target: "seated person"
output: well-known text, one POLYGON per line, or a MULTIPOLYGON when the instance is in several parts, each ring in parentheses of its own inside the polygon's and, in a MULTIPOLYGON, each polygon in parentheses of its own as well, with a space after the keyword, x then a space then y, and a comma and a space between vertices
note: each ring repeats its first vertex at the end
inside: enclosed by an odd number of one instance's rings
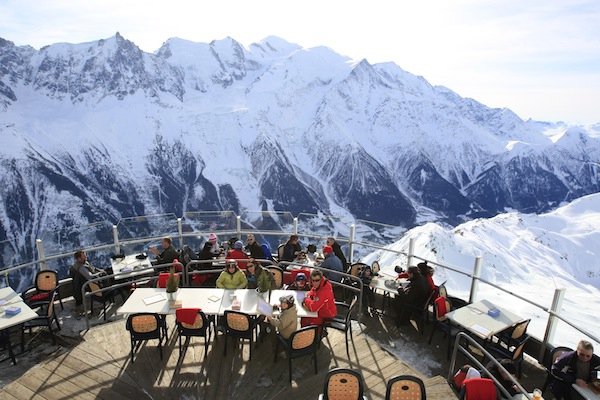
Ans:
POLYGON ((218 242, 218 238, 216 234, 212 233, 210 233, 208 237, 208 241, 211 245, 211 249, 210 250, 212 254, 213 258, 217 257, 221 254, 223 250, 220 246, 218 242))
POLYGON ((272 273, 253 260, 251 260, 247 263, 247 267, 245 272, 247 280, 247 289, 257 289, 263 293, 271 290, 274 283, 274 279, 272 273))
POLYGON ((224 269, 221 273, 217 279, 216 284, 217 288, 228 289, 242 289, 247 287, 247 280, 246 276, 242 270, 238 268, 237 263, 232 260, 227 260, 226 265, 224 269))
POLYGON ((318 325, 321 333, 322 327, 327 320, 334 318, 337 314, 337 309, 333 292, 333 288, 331 284, 323 275, 322 271, 314 269, 311 273, 311 280, 312 288, 308 291, 302 305, 308 310, 313 312, 317 312, 317 317, 313 318, 301 318, 301 326, 318 325))
POLYGON ((320 266, 320 267, 331 271, 325 271, 323 272, 329 280, 341 283, 343 276, 332 271, 333 271, 344 272, 343 262, 335 255, 332 247, 328 246, 324 246, 323 249, 324 259, 320 266))
POLYGON ((293 234, 285 244, 283 254, 280 261, 292 262, 301 251, 301 247, 299 243, 299 239, 298 235, 293 234))
POLYGON ((348 265, 349 265, 345 256, 338 242, 332 237, 328 237, 326 241, 326 245, 331 247, 332 248, 334 253, 340 260, 345 270, 348 265))
POLYGON ((306 250, 307 257, 309 261, 314 263, 316 261, 317 255, 317 249, 316 245, 312 244, 309 244, 307 247, 307 252, 306 250))
POLYGON ((582 387, 588 387, 593 380, 591 376, 600 370, 600 357, 593 353, 593 345, 589 341, 581 340, 578 344, 576 351, 565 352, 557 358, 551 368, 552 374, 559 379, 553 379, 550 385, 550 389, 556 398, 562 399, 563 397, 568 399, 575 398, 572 383, 582 387))
MULTIPOLYGON (((70 276, 73 280, 73 296, 74 296, 77 308, 81 307, 83 300, 81 290, 86 281, 91 280, 106 275, 106 271, 95 267, 89 263, 85 251, 79 250, 74 253, 75 262, 70 268, 70 276)), ((102 282, 98 283, 102 286, 102 282)))
POLYGON ((279 316, 266 317, 266 321, 270 323, 272 326, 276 327, 278 332, 283 338, 288 339, 297 329, 297 310, 295 304, 294 296, 290 295, 280 297, 279 301, 280 303, 279 307, 281 312, 279 316))
POLYGON ((261 246, 256 240, 254 234, 248 234, 247 237, 246 251, 250 253, 251 258, 259 260, 266 259, 261 246))
MULTIPOLYGON (((156 256, 156 260, 152 263, 155 265, 170 264, 179 257, 178 253, 175 249, 172 244, 172 239, 169 237, 164 237, 161 241, 161 247, 162 251, 160 251, 154 246, 150 246, 149 250, 152 254, 156 256)), ((168 269, 168 266, 163 269, 168 269)))
POLYGON ((234 242, 233 249, 230 249, 227 253, 226 258, 229 259, 237 260, 238 267, 245 270, 248 262, 239 260, 245 260, 250 259, 243 250, 243 242, 239 240, 234 242))
POLYGON ((310 288, 306 278, 306 275, 303 273, 298 273, 296 276, 295 281, 289 285, 288 284, 287 290, 306 291, 308 291, 310 288))
POLYGON ((410 318, 411 313, 422 308, 424 304, 431 292, 426 280, 419 272, 419 270, 416 266, 408 267, 408 277, 409 283, 406 287, 400 286, 398 289, 398 296, 396 296, 396 309, 397 317, 396 324, 399 326, 408 323, 410 318))
POLYGON ((373 276, 371 266, 367 265, 361 270, 358 277, 361 279, 363 287, 363 293, 365 297, 365 301, 364 304, 366 307, 373 306, 374 302, 374 294, 373 290, 370 286, 373 276))

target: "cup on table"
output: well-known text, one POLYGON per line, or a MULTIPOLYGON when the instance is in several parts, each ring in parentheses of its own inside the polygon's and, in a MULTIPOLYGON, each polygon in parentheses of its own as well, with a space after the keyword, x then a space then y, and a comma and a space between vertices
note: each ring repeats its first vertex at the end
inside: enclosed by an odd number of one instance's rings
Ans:
POLYGON ((533 400, 542 400, 542 391, 539 389, 537 388, 533 390, 532 397, 533 400))

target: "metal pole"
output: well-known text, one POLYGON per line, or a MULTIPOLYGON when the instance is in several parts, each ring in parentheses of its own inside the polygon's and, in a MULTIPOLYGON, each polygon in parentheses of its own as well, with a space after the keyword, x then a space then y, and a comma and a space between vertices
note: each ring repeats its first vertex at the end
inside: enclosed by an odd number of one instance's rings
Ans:
POLYGON ((538 361, 542 362, 544 358, 546 349, 549 343, 553 340, 556 327, 558 321, 554 314, 559 314, 562 307, 562 304, 566 290, 565 288, 556 288, 555 290, 553 299, 547 323, 543 341, 538 359, 538 361))
POLYGON ((410 238, 409 241, 408 255, 407 262, 407 270, 408 268, 408 267, 412 266, 414 251, 414 238, 410 238))
POLYGON ((179 239, 179 248, 182 249, 183 247, 183 231, 182 222, 182 218, 177 218, 177 223, 179 239))
POLYGON ((47 269, 47 267, 45 259, 45 254, 42 240, 40 239, 36 239, 36 247, 38 255, 38 261, 41 270, 47 269))
POLYGON ((240 216, 236 216, 236 226, 237 238, 240 239, 241 239, 241 218, 240 216))
POLYGON ((115 249, 115 254, 120 254, 121 252, 119 240, 118 230, 116 225, 113 225, 112 228, 113 234, 113 238, 115 249))
POLYGON ((469 303, 473 303, 475 301, 475 297, 477 292, 480 275, 481 270, 482 258, 481 256, 477 256, 475 260, 474 268, 469 298, 469 303))
POLYGON ((355 224, 351 224, 350 226, 349 245, 349 261, 351 265, 353 263, 354 249, 355 234, 356 228, 355 224))
POLYGON ((295 217, 293 219, 293 234, 297 235, 298 233, 298 219, 299 218, 295 217))

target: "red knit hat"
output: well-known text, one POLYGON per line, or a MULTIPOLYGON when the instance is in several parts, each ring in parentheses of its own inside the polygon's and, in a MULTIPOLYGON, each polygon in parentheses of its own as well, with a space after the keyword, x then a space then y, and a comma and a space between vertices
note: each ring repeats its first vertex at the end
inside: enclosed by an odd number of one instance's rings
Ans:
POLYGON ((327 245, 323 247, 323 254, 328 254, 333 252, 333 248, 330 246, 327 245))

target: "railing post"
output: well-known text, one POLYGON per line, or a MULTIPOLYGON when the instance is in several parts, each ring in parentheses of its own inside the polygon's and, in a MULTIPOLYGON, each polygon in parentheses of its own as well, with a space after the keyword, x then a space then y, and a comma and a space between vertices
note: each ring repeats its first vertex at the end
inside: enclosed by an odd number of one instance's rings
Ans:
POLYGON ((236 216, 236 226, 237 238, 240 239, 241 239, 241 218, 240 216, 236 216))
POLYGON ((113 225, 112 228, 113 234, 113 238, 115 249, 115 254, 120 254, 121 252, 119 240, 117 225, 113 225))
POLYGON ((470 291, 469 299, 469 303, 473 303, 475 301, 475 297, 477 292, 480 275, 481 270, 482 258, 483 257, 479 256, 477 258, 476 256, 474 267, 472 281, 470 291))
POLYGON ((298 233, 298 219, 299 218, 295 217, 293 219, 293 234, 297 235, 298 233))
POLYGON ((558 321, 554 314, 559 314, 561 309, 566 289, 564 288, 556 288, 554 294, 553 300, 551 306, 547 324, 538 360, 541 364, 543 362, 547 345, 553 340, 554 334, 556 327, 558 321))
POLYGON ((41 270, 47 269, 47 267, 45 259, 45 253, 42 240, 40 239, 36 239, 36 247, 38 255, 38 263, 40 267, 40 271, 41 270))
POLYGON ((177 218, 177 222, 179 241, 179 248, 182 249, 183 247, 183 233, 182 218, 177 218))
POLYGON ((413 261, 414 249, 414 245, 415 243, 414 238, 410 238, 409 241, 408 253, 407 258, 407 269, 411 266, 412 266, 413 261))
POLYGON ((351 224, 350 226, 349 245, 349 261, 351 265, 353 263, 353 259, 355 235, 356 228, 355 224, 351 224))

